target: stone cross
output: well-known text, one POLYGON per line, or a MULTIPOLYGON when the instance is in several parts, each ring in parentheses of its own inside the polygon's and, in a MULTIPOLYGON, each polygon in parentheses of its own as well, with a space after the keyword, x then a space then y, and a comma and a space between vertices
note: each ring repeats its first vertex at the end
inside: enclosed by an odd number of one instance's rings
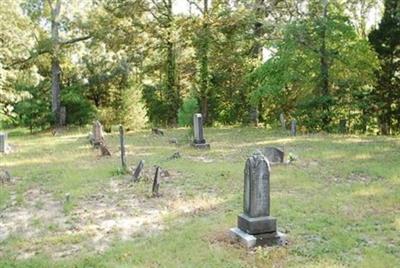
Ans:
POLYGON ((7 140, 8 136, 7 133, 0 133, 0 153, 7 153, 8 146, 7 144, 7 140))
POLYGON ((247 159, 244 171, 244 188, 243 213, 238 216, 238 228, 231 228, 231 235, 236 239, 238 239, 243 242, 249 247, 268 244, 269 245, 277 244, 282 241, 283 235, 277 231, 276 218, 270 216, 270 165, 268 161, 260 151, 256 151, 252 156, 247 159))
POLYGON ((291 136, 296 136, 296 128, 297 122, 294 118, 291 122, 291 136))
POLYGON ((283 113, 281 113, 280 116, 280 120, 281 126, 283 130, 286 130, 286 124, 285 117, 283 113))
POLYGON ((127 168, 126 158, 125 143, 124 129, 122 125, 119 126, 120 142, 121 159, 121 163, 123 172, 126 172, 127 168))
POLYGON ((204 138, 203 129, 203 125, 202 116, 200 113, 196 113, 193 117, 193 123, 194 137, 193 146, 197 148, 207 148, 211 147, 209 145, 204 138))

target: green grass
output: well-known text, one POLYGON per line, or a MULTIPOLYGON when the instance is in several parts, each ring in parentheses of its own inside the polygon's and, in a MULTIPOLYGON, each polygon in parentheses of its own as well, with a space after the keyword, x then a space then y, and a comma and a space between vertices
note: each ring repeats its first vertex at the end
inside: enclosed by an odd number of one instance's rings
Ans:
POLYGON ((99 158, 97 151, 91 148, 86 138, 86 130, 71 130, 54 138, 49 132, 31 135, 20 129, 8 136, 15 150, 12 154, 0 156, 0 165, 9 169, 15 179, 14 183, 3 185, 0 189, 0 215, 14 208, 32 208, 38 211, 46 209, 46 202, 37 199, 33 204, 28 192, 38 189, 51 195, 61 207, 61 222, 41 222, 38 218, 29 220, 34 232, 30 238, 17 232, 0 243, 0 267, 243 267, 394 267, 400 263, 400 139, 388 137, 323 135, 289 137, 281 133, 252 128, 215 128, 204 130, 212 150, 201 151, 188 147, 187 129, 167 129, 165 137, 152 136, 148 131, 127 133, 128 166, 135 166, 140 159, 144 159, 146 168, 156 165, 179 174, 169 181, 161 181, 160 192, 164 195, 155 199, 150 198, 151 181, 145 181, 133 185, 119 172, 120 166, 118 151, 119 142, 117 133, 107 135, 106 140, 113 153, 112 158, 99 158), (228 241, 227 231, 236 225, 236 218, 242 208, 243 172, 245 160, 255 149, 271 145, 284 147, 286 152, 296 155, 297 159, 293 164, 272 166, 271 180, 271 212, 278 220, 278 228, 288 234, 290 243, 285 247, 261 248, 250 251, 228 241), (79 223, 79 215, 75 214, 92 195, 108 195, 111 181, 118 181, 125 193, 111 198, 123 203, 126 196, 134 196, 163 209, 162 231, 137 233, 125 240, 113 238, 105 250, 96 252, 89 243, 92 233, 64 233, 65 227, 79 223), (76 245, 80 248, 70 256, 57 257, 52 252, 76 245), (181 159, 167 160, 177 150, 183 155, 181 159), (168 138, 177 137, 180 145, 168 144, 168 138), (185 206, 197 207, 188 212, 178 209, 185 206), (171 194, 178 192, 180 199, 173 199, 171 194), (23 252, 34 252, 35 254, 23 257, 23 252), (70 193, 70 202, 65 201, 66 193, 70 193))

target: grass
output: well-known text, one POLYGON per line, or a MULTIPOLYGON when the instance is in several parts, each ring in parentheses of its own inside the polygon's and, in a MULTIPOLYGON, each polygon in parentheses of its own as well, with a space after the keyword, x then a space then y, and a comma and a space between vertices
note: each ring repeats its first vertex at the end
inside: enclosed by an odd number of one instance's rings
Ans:
MULTIPOLYGON (((187 145, 187 129, 167 129, 165 137, 154 136, 147 131, 128 133, 126 140, 129 166, 134 166, 143 158, 147 169, 155 164, 176 174, 173 179, 161 182, 161 198, 151 198, 151 180, 132 185, 120 171, 117 133, 107 135, 106 140, 113 153, 112 158, 100 158, 97 151, 90 148, 84 129, 74 129, 55 137, 48 133, 30 135, 21 130, 10 133, 10 142, 14 147, 14 153, 0 156, 0 165, 11 171, 15 181, 0 188, 0 215, 16 211, 20 208, 32 209, 44 218, 33 217, 26 220, 29 227, 22 232, 15 231, 5 239, 1 241, 1 224, 5 222, 0 216, 0 267, 296 267, 394 267, 400 263, 400 139, 388 137, 321 135, 289 137, 281 133, 252 128, 215 128, 204 130, 212 148, 208 151, 198 151, 187 145), (226 230, 236 225, 236 218, 242 208, 243 172, 245 160, 255 149, 270 145, 284 147, 286 152, 293 154, 298 158, 292 165, 273 165, 271 179, 271 212, 278 220, 278 228, 288 234, 290 243, 285 247, 261 248, 249 251, 229 241, 226 230), (127 197, 142 201, 128 212, 140 217, 148 208, 140 210, 140 204, 152 206, 160 210, 160 231, 136 232, 123 239, 111 235, 119 231, 111 229, 107 248, 96 250, 90 242, 94 236, 93 231, 65 232, 81 228, 81 214, 90 200, 99 196, 111 198, 106 206, 122 207, 127 197), (54 199, 52 204, 61 206, 56 218, 46 219, 46 209, 51 208, 45 200, 34 200, 39 188, 41 197, 48 195, 54 199), (121 195, 109 191, 115 181, 121 188, 121 195), (174 161, 167 159, 177 150, 183 157, 174 161), (169 144, 167 139, 178 138, 179 145, 169 144), (66 203, 65 197, 68 192, 71 199, 66 203), (80 247, 71 253, 75 246, 80 247)), ((110 213, 110 219, 118 218, 119 209, 110 213)))

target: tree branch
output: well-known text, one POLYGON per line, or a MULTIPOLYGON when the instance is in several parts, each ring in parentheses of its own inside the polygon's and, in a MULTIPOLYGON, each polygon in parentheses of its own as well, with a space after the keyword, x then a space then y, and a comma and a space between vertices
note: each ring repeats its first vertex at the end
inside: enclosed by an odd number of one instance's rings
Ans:
POLYGON ((61 44, 62 46, 71 44, 81 41, 87 40, 91 38, 93 36, 89 35, 88 36, 84 36, 75 38, 65 41, 60 42, 60 46, 61 44))

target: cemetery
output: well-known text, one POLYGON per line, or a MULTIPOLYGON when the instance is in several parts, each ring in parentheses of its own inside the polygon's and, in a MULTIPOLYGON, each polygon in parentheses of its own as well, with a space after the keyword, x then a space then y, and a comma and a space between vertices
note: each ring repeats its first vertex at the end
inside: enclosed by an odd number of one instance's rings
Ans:
POLYGON ((85 267, 275 267, 351 267, 392 268, 400 265, 400 0, 47 0, 0 0, 0 268, 85 267))

